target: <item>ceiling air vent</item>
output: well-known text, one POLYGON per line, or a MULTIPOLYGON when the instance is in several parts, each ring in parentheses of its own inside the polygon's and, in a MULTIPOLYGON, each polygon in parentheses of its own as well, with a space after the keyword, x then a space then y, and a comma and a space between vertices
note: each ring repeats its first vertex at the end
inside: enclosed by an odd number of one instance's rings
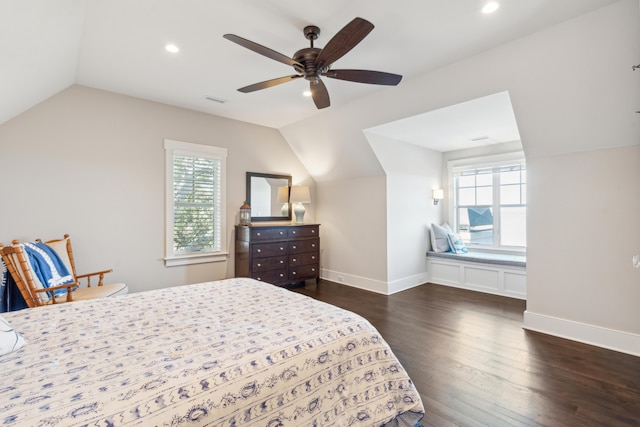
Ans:
POLYGON ((205 96, 205 99, 209 101, 216 102, 222 104, 223 104, 229 101, 228 100, 211 96, 205 96))

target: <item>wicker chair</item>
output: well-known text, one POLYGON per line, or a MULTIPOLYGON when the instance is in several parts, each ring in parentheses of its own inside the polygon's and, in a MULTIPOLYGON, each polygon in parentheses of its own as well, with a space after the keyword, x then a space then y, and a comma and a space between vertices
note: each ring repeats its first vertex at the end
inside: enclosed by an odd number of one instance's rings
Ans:
MULTIPOLYGON (((10 247, 0 244, 0 254, 8 269, 29 308, 65 302, 123 295, 128 293, 128 288, 126 284, 122 283, 103 284, 104 275, 113 270, 104 270, 92 273, 77 275, 71 243, 69 235, 65 234, 64 238, 48 241, 45 244, 54 251, 73 277, 73 282, 52 286, 45 286, 38 277, 28 256, 25 252, 24 245, 15 239, 10 247), (97 283, 92 286, 91 277, 97 277, 97 283), (66 290, 63 294, 56 295, 55 291, 66 290)), ((35 241, 41 243, 40 239, 35 241)))

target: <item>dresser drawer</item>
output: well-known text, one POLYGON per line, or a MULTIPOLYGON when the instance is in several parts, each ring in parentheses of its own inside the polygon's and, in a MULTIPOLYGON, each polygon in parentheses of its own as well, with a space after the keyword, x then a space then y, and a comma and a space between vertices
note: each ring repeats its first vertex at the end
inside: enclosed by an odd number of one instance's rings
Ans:
POLYGON ((254 272, 252 277, 257 280, 274 284, 285 283, 288 281, 289 272, 287 268, 281 268, 283 269, 265 271, 263 272, 254 272))
POLYGON ((310 226, 295 226, 288 229, 288 237, 293 238, 310 237, 314 237, 319 236, 319 226, 315 225, 310 226))
POLYGON ((318 282, 320 275, 320 247, 319 224, 287 224, 277 223, 272 225, 265 223, 261 224, 237 225, 235 231, 235 277, 249 277, 279 286, 284 286, 302 283, 307 280, 314 279, 318 282))
POLYGON ((277 242, 273 243, 265 243, 255 244, 251 246, 252 257, 259 257, 278 256, 287 254, 287 242, 277 242))
POLYGON ((265 228, 258 227, 250 229, 250 237, 251 241, 255 242, 273 240, 286 239, 288 236, 288 231, 289 231, 287 227, 275 227, 265 228))
POLYGON ((289 265, 295 267, 302 265, 309 264, 318 264, 319 256, 319 251, 313 252, 307 252, 295 254, 289 256, 289 265))
POLYGON ((307 278, 313 278, 318 277, 318 266, 315 264, 310 264, 304 265, 290 267, 290 271, 289 278, 292 281, 303 280, 307 278))
POLYGON ((309 239, 299 240, 289 242, 289 254, 293 254, 305 252, 317 251, 319 248, 319 241, 318 237, 313 239, 309 239))
POLYGON ((255 258, 252 262, 252 271, 256 272, 260 272, 282 268, 286 268, 287 264, 287 257, 283 255, 284 256, 269 257, 265 257, 255 258))

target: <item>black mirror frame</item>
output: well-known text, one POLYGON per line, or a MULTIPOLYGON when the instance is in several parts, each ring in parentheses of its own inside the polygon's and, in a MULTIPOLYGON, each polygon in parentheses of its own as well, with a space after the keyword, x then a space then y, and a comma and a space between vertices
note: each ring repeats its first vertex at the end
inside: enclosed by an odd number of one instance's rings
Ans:
MULTIPOLYGON (((246 172, 246 200, 250 205, 251 201, 251 179, 254 177, 261 178, 286 179, 288 187, 291 188, 292 184, 292 175, 271 174, 251 172, 246 172)), ((292 218, 292 212, 291 203, 289 203, 288 216, 251 216, 251 222, 270 221, 290 221, 292 218)))

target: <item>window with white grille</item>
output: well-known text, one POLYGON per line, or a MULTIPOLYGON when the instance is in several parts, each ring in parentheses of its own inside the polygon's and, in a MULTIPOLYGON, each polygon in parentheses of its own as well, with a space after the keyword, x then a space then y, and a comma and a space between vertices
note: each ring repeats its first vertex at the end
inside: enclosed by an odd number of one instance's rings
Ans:
POLYGON ((485 164, 479 163, 450 167, 453 184, 453 225, 467 245, 488 248, 526 248, 526 168, 524 160, 510 160, 497 163, 485 164))
POLYGON ((227 150, 223 148, 170 140, 165 140, 166 162, 166 224, 165 262, 167 266, 226 260, 228 253, 226 248, 225 199, 226 162, 227 150))

